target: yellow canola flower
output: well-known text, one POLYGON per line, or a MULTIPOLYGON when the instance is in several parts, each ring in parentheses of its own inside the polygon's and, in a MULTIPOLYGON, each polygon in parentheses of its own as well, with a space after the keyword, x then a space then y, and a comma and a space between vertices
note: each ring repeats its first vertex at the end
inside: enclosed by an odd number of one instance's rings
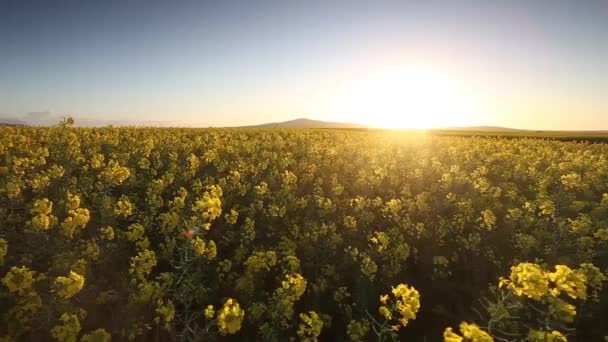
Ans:
POLYGON ((393 288, 392 292, 396 299, 396 306, 397 310, 402 317, 400 321, 403 326, 406 326, 409 320, 416 319, 416 314, 420 308, 420 296, 418 291, 413 287, 403 284, 399 284, 398 286, 393 288))
POLYGON ((84 285, 85 281, 83 276, 71 270, 68 277, 59 276, 55 279, 54 288, 55 293, 60 297, 65 299, 69 299, 81 290, 84 285))
POLYGON ((379 311, 380 315, 384 317, 387 321, 388 320, 392 319, 392 315, 390 310, 385 306, 380 306, 379 311))
POLYGON ((359 321, 351 320, 347 327, 347 333, 349 337, 352 341, 359 341, 363 340, 368 333, 370 329, 370 324, 368 320, 359 321))
POLYGON ((98 329, 93 331, 82 336, 80 341, 83 342, 110 342, 111 340, 111 334, 106 331, 107 330, 102 329, 98 329))
POLYGON ((574 299, 579 298, 585 300, 587 297, 587 286, 586 284, 587 280, 584 274, 580 272, 574 271, 567 266, 563 265, 555 265, 556 272, 548 273, 548 279, 556 286, 550 291, 554 296, 558 296, 561 292, 565 292, 569 296, 574 299))
POLYGON ((8 243, 5 239, 1 238, 0 239, 0 265, 3 265, 4 263, 4 259, 8 252, 8 243))
POLYGON ((115 234, 114 229, 110 226, 105 226, 100 229, 100 233, 101 237, 105 240, 110 241, 114 240, 115 236, 115 234))
POLYGON ((88 209, 84 208, 77 208, 68 212, 68 216, 61 224, 62 231, 64 235, 71 238, 77 228, 82 229, 86 226, 90 220, 90 213, 88 209))
POLYGON ((493 342, 494 340, 487 332, 483 331, 480 327, 475 324, 470 324, 463 321, 460 325, 460 330, 462 334, 465 338, 474 342, 493 342))
POLYGON ((43 199, 39 199, 35 201, 31 210, 30 211, 34 216, 31 220, 32 228, 39 230, 48 230, 51 226, 53 220, 53 216, 51 214, 53 206, 53 202, 45 198, 43 199))
POLYGON ((306 288, 307 282, 300 274, 296 273, 286 275, 286 279, 282 281, 282 288, 289 291, 291 295, 290 296, 295 300, 299 299, 304 293, 306 288))
POLYGON ((81 329, 80 321, 76 315, 64 313, 60 319, 62 323, 59 325, 57 325, 51 329, 51 333, 52 337, 61 342, 77 342, 77 337, 81 329))
POLYGON ((77 195, 70 193, 68 193, 66 203, 66 209, 68 210, 72 210, 76 209, 80 207, 80 197, 77 195))
POLYGON ((32 215, 33 214, 46 215, 50 215, 52 211, 53 205, 53 204, 49 199, 45 198, 41 199, 39 199, 35 201, 31 210, 32 215))
POLYGON ((307 314, 303 313, 299 315, 301 320, 301 322, 298 327, 297 334, 300 338, 301 341, 308 342, 315 342, 317 341, 323 327, 324 323, 320 316, 314 311, 309 311, 307 314))
POLYGON ((532 299, 539 300, 549 291, 549 284, 540 266, 532 263, 520 263, 519 265, 511 267, 511 274, 508 279, 502 278, 499 283, 499 287, 503 287, 505 286, 510 289, 519 296, 526 296, 532 299))
POLYGON ((126 167, 122 167, 119 163, 114 160, 110 160, 103 171, 100 174, 101 179, 110 185, 118 185, 125 181, 130 175, 130 170, 126 167))
POLYGON ((533 342, 567 342, 567 338, 560 332, 555 330, 548 332, 531 329, 528 334, 528 341, 533 342))
POLYGON ((443 335, 444 339, 444 342, 460 342, 464 341, 477 342, 492 342, 494 341, 493 337, 479 327, 478 325, 471 323, 462 322, 459 327, 461 335, 454 332, 451 327, 446 328, 443 335))
POLYGON ((117 202, 116 203, 113 210, 114 214, 118 217, 127 217, 132 215, 134 208, 133 204, 130 202, 129 198, 125 196, 121 196, 117 202))
POLYGON ((219 313, 217 318, 218 322, 219 331, 221 335, 234 334, 240 330, 242 322, 244 318, 245 313, 236 300, 229 298, 224 304, 219 313))
POLYGON ((209 305, 205 308, 204 313, 205 317, 208 319, 213 319, 214 315, 215 317, 215 312, 214 307, 213 305, 209 305))
POLYGON ((206 244, 204 240, 197 236, 196 237, 190 240, 195 255, 198 256, 204 255, 206 251, 206 244))
POLYGON ((34 277, 36 272, 30 270, 29 268, 25 266, 19 267, 13 266, 9 272, 3 277, 1 281, 8 289, 12 293, 16 292, 20 295, 24 295, 30 291, 35 281, 34 277))
POLYGON ((444 342, 461 342, 463 341, 463 337, 453 332, 453 330, 451 327, 447 327, 449 328, 446 328, 443 334, 444 342))

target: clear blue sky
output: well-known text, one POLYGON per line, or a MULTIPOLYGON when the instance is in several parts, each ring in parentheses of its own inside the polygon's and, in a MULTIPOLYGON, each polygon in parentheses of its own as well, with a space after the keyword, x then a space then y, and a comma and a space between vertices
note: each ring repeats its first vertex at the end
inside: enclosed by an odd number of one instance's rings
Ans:
POLYGON ((513 0, 507 1, 340 1, 120 1, 98 0, 52 1, 0 0, 0 112, 14 116, 44 110, 98 119, 147 120, 172 120, 203 126, 243 125, 305 117, 327 120, 346 120, 389 126, 495 125, 539 129, 608 129, 608 1, 513 0))

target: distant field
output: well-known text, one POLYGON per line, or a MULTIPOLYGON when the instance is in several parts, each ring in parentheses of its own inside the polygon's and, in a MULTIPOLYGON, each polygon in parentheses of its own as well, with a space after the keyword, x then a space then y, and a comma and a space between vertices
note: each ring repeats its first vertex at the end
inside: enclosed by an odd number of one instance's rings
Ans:
POLYGON ((442 136, 464 136, 487 137, 525 138, 544 138, 568 141, 581 141, 604 142, 608 141, 608 132, 583 132, 561 131, 502 131, 480 130, 430 130, 429 133, 433 135, 442 136))

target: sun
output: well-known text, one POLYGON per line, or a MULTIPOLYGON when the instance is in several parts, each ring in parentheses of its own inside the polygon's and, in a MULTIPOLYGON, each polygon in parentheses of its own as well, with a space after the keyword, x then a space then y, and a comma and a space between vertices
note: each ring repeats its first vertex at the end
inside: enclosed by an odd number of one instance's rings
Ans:
POLYGON ((401 67, 386 68, 379 72, 375 72, 356 80, 347 82, 333 102, 332 109, 338 120, 356 122, 382 128, 401 128, 424 129, 467 125, 481 114, 479 107, 474 96, 468 93, 465 86, 461 83, 442 74, 429 67, 401 67))

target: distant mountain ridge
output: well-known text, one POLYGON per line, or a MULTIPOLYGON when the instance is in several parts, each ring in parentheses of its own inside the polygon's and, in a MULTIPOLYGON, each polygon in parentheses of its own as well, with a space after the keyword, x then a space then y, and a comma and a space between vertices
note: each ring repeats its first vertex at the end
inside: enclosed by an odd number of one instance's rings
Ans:
POLYGON ((308 119, 304 118, 300 118, 298 119, 281 122, 268 123, 256 125, 246 126, 240 126, 240 128, 368 128, 369 126, 360 124, 337 122, 329 122, 325 121, 308 119))
POLYGON ((475 131, 493 131, 514 132, 527 132, 532 130, 523 129, 519 129, 506 127, 494 126, 473 126, 459 127, 455 126, 457 127, 449 127, 444 129, 451 130, 465 130, 470 131, 468 130, 475 131))
MULTIPOLYGON (((76 120, 76 126, 93 127, 114 126, 141 127, 223 127, 219 126, 190 124, 179 121, 126 120, 114 119, 96 119, 88 117, 82 117, 77 115, 72 117, 76 120)), ((333 122, 303 118, 299 118, 292 120, 279 122, 265 123, 256 125, 238 126, 229 126, 233 128, 359 128, 382 129, 373 126, 346 122, 333 122)), ((46 111, 42 112, 31 112, 24 115, 18 116, 2 113, 0 113, 0 126, 53 126, 58 124, 61 120, 70 115, 63 115, 46 111)), ((471 131, 502 132, 506 134, 545 132, 598 133, 608 133, 608 129, 566 130, 536 129, 524 129, 496 126, 453 126, 448 127, 429 129, 429 131, 471 131)))

